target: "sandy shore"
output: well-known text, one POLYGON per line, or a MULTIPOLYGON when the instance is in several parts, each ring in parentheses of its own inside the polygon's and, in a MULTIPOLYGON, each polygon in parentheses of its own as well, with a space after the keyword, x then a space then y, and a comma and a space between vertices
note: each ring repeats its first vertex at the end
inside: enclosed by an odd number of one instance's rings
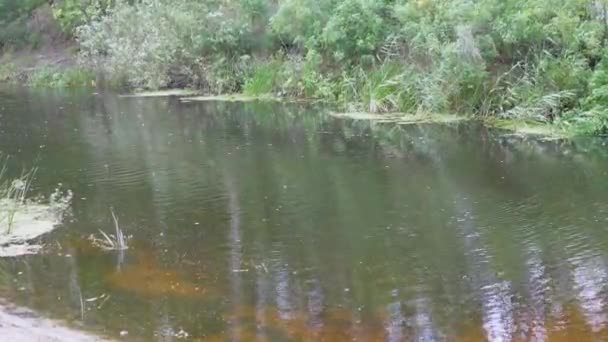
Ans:
POLYGON ((59 322, 41 317, 36 313, 28 309, 14 306, 7 304, 0 304, 0 336, 3 341, 20 342, 48 342, 92 342, 111 341, 104 338, 70 328, 59 322))

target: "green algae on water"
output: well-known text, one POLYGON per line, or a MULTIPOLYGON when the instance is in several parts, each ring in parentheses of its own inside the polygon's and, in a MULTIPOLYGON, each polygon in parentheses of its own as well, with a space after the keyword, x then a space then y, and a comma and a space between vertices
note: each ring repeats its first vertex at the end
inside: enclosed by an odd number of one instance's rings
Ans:
POLYGON ((344 118, 356 120, 366 120, 378 122, 404 124, 402 125, 415 124, 438 123, 448 124, 446 123, 454 123, 468 120, 471 119, 467 116, 451 114, 422 114, 414 113, 416 114, 404 113, 387 113, 383 114, 366 112, 346 112, 342 113, 334 112, 330 112, 331 117, 344 118))
POLYGON ((495 128, 508 131, 513 134, 525 136, 535 136, 547 140, 562 139, 572 137, 572 134, 566 130, 553 124, 535 121, 531 121, 508 119, 488 119, 483 122, 489 126, 495 128))
POLYGON ((183 97, 179 99, 183 102, 202 101, 215 101, 238 102, 264 101, 274 101, 278 102, 283 101, 283 99, 269 95, 265 95, 253 96, 241 94, 230 94, 226 95, 213 95, 199 96, 183 97))
POLYGON ((119 97, 132 98, 137 98, 160 97, 180 97, 200 95, 200 91, 189 89, 168 89, 166 90, 154 91, 138 92, 131 94, 123 94, 119 97))

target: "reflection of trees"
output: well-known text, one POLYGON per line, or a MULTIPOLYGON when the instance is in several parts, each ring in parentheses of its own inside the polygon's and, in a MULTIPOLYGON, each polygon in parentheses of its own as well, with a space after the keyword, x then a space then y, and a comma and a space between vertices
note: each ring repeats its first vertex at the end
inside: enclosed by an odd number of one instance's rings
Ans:
MULTIPOLYGON (((452 224, 458 231, 467 257, 468 273, 471 288, 476 291, 483 315, 484 325, 488 337, 492 340, 509 340, 518 334, 539 339, 546 338, 547 313, 551 308, 546 303, 554 306, 565 299, 556 297, 552 286, 563 286, 564 284, 551 285, 549 277, 560 279, 555 275, 549 275, 545 263, 545 254, 556 246, 540 245, 538 239, 542 239, 544 234, 556 234, 551 232, 536 231, 543 228, 527 224, 532 217, 522 220, 523 227, 512 226, 518 222, 500 222, 501 217, 489 217, 484 215, 496 213, 477 203, 483 203, 478 193, 463 193, 463 184, 467 184, 467 178, 474 178, 476 183, 483 183, 488 175, 493 176, 495 172, 480 175, 476 169, 473 175, 458 174, 458 168, 450 167, 456 163, 467 163, 466 159, 451 160, 452 145, 441 144, 441 139, 422 132, 423 137, 415 148, 424 152, 433 162, 439 173, 439 181, 445 183, 434 186, 445 188, 453 201, 454 219, 452 224), (513 282, 519 275, 511 271, 513 266, 503 263, 502 246, 493 245, 494 238, 500 244, 508 244, 514 255, 523 258, 525 283, 524 294, 513 282), (516 237, 518 245, 511 245, 508 241, 496 239, 495 234, 502 234, 507 229, 509 237, 516 237), (518 304, 512 299, 526 297, 525 305, 518 304), (509 273, 498 276, 506 266, 509 273), (546 252, 543 247, 550 248, 546 252)), ((587 322, 595 330, 599 331, 605 320, 605 306, 597 295, 603 292, 603 277, 597 272, 598 266, 592 267, 586 265, 581 272, 574 270, 574 286, 567 292, 576 293, 587 322)), ((479 148, 486 153, 475 157, 475 152, 463 158, 481 158, 484 166, 495 161, 495 155, 504 156, 511 153, 511 165, 498 168, 502 181, 492 183, 510 182, 510 191, 499 193, 518 198, 529 196, 530 190, 543 182, 503 171, 519 171, 515 160, 522 157, 518 151, 507 151, 513 146, 496 144, 491 140, 479 148)), ((515 200, 508 199, 505 205, 508 215, 538 215, 537 206, 531 206, 532 210, 523 207, 515 200)), ((546 166, 559 178, 564 178, 564 173, 573 171, 555 169, 555 159, 536 166, 541 169, 546 166)), ((559 215, 560 222, 555 223, 563 225, 572 220, 572 214, 566 216, 559 215)), ((581 236, 580 232, 560 232, 569 236, 581 236)), ((595 248, 595 243, 586 240, 586 248, 595 248)), ((561 252, 568 252, 570 246, 564 245, 561 252)), ((597 234, 597 230, 588 232, 585 236, 597 234)), ((555 158, 545 154, 544 158, 555 158)), ((555 241, 563 240, 555 236, 555 241)), ((458 149, 467 149, 460 145, 458 149)))
POLYGON ((447 187, 453 201, 453 207, 454 219, 452 224, 458 232, 460 242, 464 247, 467 263, 467 274, 470 280, 470 285, 475 292, 481 308, 483 324, 488 339, 492 341, 509 341, 514 331, 513 312, 513 304, 511 300, 511 284, 496 277, 495 272, 492 268, 492 256, 483 242, 476 218, 476 212, 470 195, 462 192, 457 184, 453 184, 446 165, 439 148, 435 147, 436 142, 422 129, 422 146, 438 171, 438 181, 443 183, 434 185, 447 187))
MULTIPOLYGON (((74 254, 73 265, 62 259, 44 258, 30 264, 29 292, 42 293, 37 305, 50 306, 59 293, 64 298, 112 292, 114 296, 104 309, 86 316, 118 327, 115 311, 134 326, 145 322, 164 335, 182 326, 193 335, 224 330, 232 337, 314 336, 380 337, 390 340, 442 340, 474 325, 486 327, 485 335, 495 340, 526 336, 540 339, 551 335, 557 320, 567 320, 573 302, 589 326, 598 331, 605 327, 605 242, 608 238, 597 221, 605 212, 606 186, 595 182, 606 167, 605 159, 583 157, 577 148, 499 137, 479 127, 395 126, 365 122, 331 120, 309 107, 225 103, 179 104, 166 99, 120 99, 102 96, 92 105, 75 105, 87 115, 62 114, 67 117, 48 132, 55 137, 67 127, 72 134, 74 151, 68 169, 82 169, 70 175, 78 196, 88 198, 78 206, 73 231, 94 231, 111 223, 107 207, 114 206, 127 233, 152 244, 161 270, 174 270, 186 282, 216 289, 229 301, 208 297, 185 302, 170 296, 145 301, 107 286, 102 279, 106 271, 114 271, 113 257, 74 254), (227 319, 214 318, 209 312, 226 310, 227 319), (51 287, 41 286, 46 276, 51 287)), ((71 304, 65 302, 54 309, 80 315, 71 304)), ((130 250, 125 257, 126 266, 135 262, 130 250)), ((68 144, 58 138, 58 146, 68 144)))
POLYGON ((605 328, 605 326, 608 321, 608 314, 606 311, 606 284, 608 280, 608 274, 607 272, 608 266, 602 256, 597 256, 581 260, 572 260, 574 268, 572 275, 574 283, 574 291, 583 315, 587 323, 591 328, 593 332, 598 332, 605 328))
MULTIPOLYGON (((243 265, 241 223, 239 203, 239 199, 236 186, 234 183, 235 182, 228 170, 225 174, 225 184, 228 197, 228 209, 229 219, 228 242, 230 250, 229 274, 231 290, 230 300, 234 310, 243 305, 243 293, 241 277, 241 273, 243 270, 243 265)), ((239 339, 239 329, 240 321, 232 322, 231 333, 232 340, 235 341, 239 339)))
MULTIPOLYGON (((305 309, 317 328, 323 325, 323 311, 338 303, 349 305, 354 316, 360 303, 386 303, 386 333, 396 339, 405 334, 424 340, 440 339, 439 326, 455 323, 443 315, 446 298, 439 300, 432 294, 441 291, 458 306, 456 300, 468 291, 474 291, 488 335, 496 340, 509 338, 520 331, 519 324, 537 322, 524 335, 545 336, 546 302, 557 301, 547 289, 546 246, 542 241, 531 244, 508 245, 522 260, 528 289, 521 289, 511 280, 517 273, 499 275, 508 264, 497 245, 502 239, 498 229, 488 229, 488 224, 497 223, 487 208, 496 202, 478 203, 488 196, 506 196, 503 215, 513 215, 518 200, 544 189, 538 189, 543 168, 557 178, 570 171, 558 168, 560 155, 533 144, 501 141, 476 128, 426 129, 418 132, 414 126, 397 129, 363 122, 341 123, 261 104, 241 105, 219 103, 194 106, 194 111, 172 112, 176 120, 151 119, 141 113, 145 124, 124 131, 141 130, 145 169, 155 169, 151 182, 160 208, 170 216, 190 206, 184 203, 162 203, 163 199, 195 198, 197 189, 211 192, 224 160, 230 160, 231 181, 225 181, 230 226, 228 239, 231 270, 255 269, 255 293, 256 321, 268 321, 267 307, 276 307, 278 320, 290 322, 305 309), (441 257, 431 254, 405 262, 403 252, 417 243, 433 244, 438 249, 456 249, 455 253, 462 253, 468 276, 464 283, 441 257), (388 241, 380 238, 361 239, 374 227, 400 230, 416 242, 388 241), (418 225, 445 237, 445 226, 456 228, 450 232, 460 247, 446 247, 455 241, 430 240, 429 234, 408 226, 418 225), (420 291, 392 297, 378 289, 405 289, 414 284, 425 284, 420 291), (520 164, 531 153, 541 171, 526 175, 520 164), (307 276, 291 274, 303 265, 315 265, 307 276), (513 298, 527 297, 531 304, 525 308, 516 307, 513 298), (462 136, 483 134, 482 145, 462 136), (370 278, 385 282, 378 287, 366 285, 370 278), (378 268, 377 255, 391 255, 378 268), (247 222, 247 228, 235 229, 241 221, 247 222), (339 250, 346 255, 339 257, 332 250, 339 250), (435 213, 439 208, 447 209, 445 214, 435 213), (408 266, 409 272, 398 272, 408 266), (268 272, 259 267, 263 262, 268 272), (371 271, 364 268, 375 265, 371 271), (438 272, 423 271, 430 268, 438 272)), ((232 285, 231 297, 237 308, 248 304, 252 300, 243 292, 248 282, 249 273, 233 272, 228 275, 232 285)), ((523 232, 515 238, 527 243, 531 237, 523 232)), ((530 220, 537 213, 532 209, 525 209, 530 220)), ((511 229, 508 222, 499 223, 502 229, 511 229)))

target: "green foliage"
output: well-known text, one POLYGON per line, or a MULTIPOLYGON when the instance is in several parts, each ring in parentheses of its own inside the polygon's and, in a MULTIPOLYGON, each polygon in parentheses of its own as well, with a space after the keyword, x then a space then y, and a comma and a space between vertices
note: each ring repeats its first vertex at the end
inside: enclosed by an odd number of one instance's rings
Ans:
POLYGON ((281 67, 278 62, 272 62, 268 63, 264 63, 256 67, 251 77, 246 79, 243 91, 247 95, 260 95, 272 93, 275 89, 281 67))
POLYGON ((328 19, 327 13, 330 13, 334 5, 332 1, 304 0, 286 0, 281 2, 280 6, 270 20, 271 29, 278 37, 283 44, 288 46, 292 45, 302 49, 305 47, 314 48, 318 46, 319 40, 328 19))
POLYGON ((593 73, 590 80, 589 84, 591 91, 584 103, 584 108, 579 115, 571 115, 567 119, 575 125, 576 129, 584 133, 599 134, 608 134, 608 60, 603 60, 593 73))
POLYGON ((16 67, 13 62, 8 62, 0 61, 0 82, 4 82, 11 81, 17 77, 18 72, 16 67))
POLYGON ((274 91, 280 95, 287 96, 305 98, 318 98, 333 99, 335 95, 331 72, 322 73, 321 68, 322 57, 316 50, 309 50, 306 56, 302 56, 295 54, 287 55, 283 60, 277 82, 278 89, 274 91))
POLYGON ((247 73, 245 64, 254 34, 252 30, 254 20, 238 14, 243 9, 239 6, 228 8, 222 3, 189 1, 143 0, 132 5, 127 2, 118 2, 109 14, 80 27, 76 31, 81 47, 81 59, 94 68, 101 69, 114 78, 123 79, 130 87, 152 89, 170 87, 198 86, 213 92, 232 92, 241 90, 244 77, 247 73))
POLYGON ((77 27, 90 22, 106 14, 109 9, 114 5, 115 0, 63 0, 53 4, 53 15, 65 33, 72 34, 77 27))
POLYGON ((28 44, 29 42, 30 35, 24 18, 19 18, 9 23, 5 23, 0 31, 0 47, 7 48, 7 47, 14 48, 20 48, 28 44))
POLYGON ((17 18, 29 15, 33 10, 46 1, 42 0, 0 0, 0 25, 3 25, 3 23, 9 22, 17 18))
POLYGON ((550 89, 559 90, 568 90, 577 92, 580 96, 586 94, 588 80, 591 75, 591 71, 588 65, 588 62, 585 57, 577 53, 568 53, 557 57, 545 53, 539 61, 537 65, 538 71, 538 77, 544 80, 544 86, 550 89))
POLYGON ((368 111, 374 113, 397 111, 402 109, 401 102, 401 92, 406 90, 402 85, 403 71, 402 67, 397 64, 387 63, 374 70, 367 71, 358 66, 351 74, 343 74, 341 99, 346 105, 350 104, 350 110, 357 111, 368 111))
POLYGON ((32 11, 42 4, 44 0, 23 0, 19 1, 11 0, 0 0, 0 49, 13 48, 20 48, 36 42, 37 38, 37 32, 34 32, 28 25, 27 20, 32 11))
POLYGON ((203 23, 197 15, 204 11, 201 5, 184 1, 167 2, 150 0, 146 0, 132 5, 125 2, 117 3, 111 15, 102 17, 78 28, 76 33, 81 46, 81 58, 91 66, 104 71, 115 79, 123 79, 132 87, 153 89, 168 86, 172 81, 170 77, 194 79, 194 74, 201 62, 192 47, 196 43, 191 28, 203 23))
POLYGON ((357 59, 367 55, 373 55, 376 51, 383 43, 389 31, 380 13, 383 8, 381 1, 369 0, 344 0, 338 5, 324 28, 322 35, 322 41, 324 46, 331 47, 334 59, 338 61, 357 59))
POLYGON ((200 81, 203 88, 212 93, 219 94, 229 94, 241 91, 246 77, 250 72, 251 66, 251 59, 247 54, 240 57, 230 57, 232 58, 223 57, 213 60, 208 64, 201 62, 202 71, 195 76, 202 81, 200 81))
MULTIPOLYGON (((334 100, 348 108, 376 112, 399 111, 472 113, 577 126, 588 124, 595 133, 603 130, 606 110, 605 51, 608 35, 607 1, 567 0, 557 3, 552 0, 379 0, 208 0, 62 0, 53 5, 54 16, 65 31, 75 35, 84 67, 106 74, 111 82, 133 88, 197 87, 211 93, 243 92, 253 95, 266 94, 334 100)), ((0 44, 15 43, 29 39, 24 19, 41 1, 29 0, 19 3, 0 0, 0 44)), ((41 75, 41 84, 54 77, 41 75)))
POLYGON ((37 170, 36 168, 28 171, 23 171, 20 177, 13 178, 7 176, 7 168, 8 158, 0 154, 0 225, 6 225, 6 229, 1 231, 2 234, 8 234, 12 231, 15 216, 20 209, 26 204, 26 195, 27 195, 37 170))
POLYGON ((31 86, 36 87, 68 88, 80 88, 91 87, 95 85, 95 77, 93 73, 87 70, 76 68, 61 70, 48 67, 44 67, 37 70, 29 77, 28 82, 31 86))

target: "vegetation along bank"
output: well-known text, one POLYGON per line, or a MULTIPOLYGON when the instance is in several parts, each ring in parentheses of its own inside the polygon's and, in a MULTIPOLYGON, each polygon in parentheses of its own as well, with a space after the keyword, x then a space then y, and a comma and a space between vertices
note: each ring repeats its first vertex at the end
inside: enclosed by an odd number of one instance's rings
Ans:
POLYGON ((250 96, 268 95, 331 101, 352 112, 459 113, 497 120, 508 119, 543 125, 573 134, 608 134, 608 57, 606 44, 608 37, 608 0, 598 0, 225 0, 0 0, 0 80, 21 82, 36 86, 77 87, 97 85, 125 89, 194 88, 209 94, 241 93, 250 96))

